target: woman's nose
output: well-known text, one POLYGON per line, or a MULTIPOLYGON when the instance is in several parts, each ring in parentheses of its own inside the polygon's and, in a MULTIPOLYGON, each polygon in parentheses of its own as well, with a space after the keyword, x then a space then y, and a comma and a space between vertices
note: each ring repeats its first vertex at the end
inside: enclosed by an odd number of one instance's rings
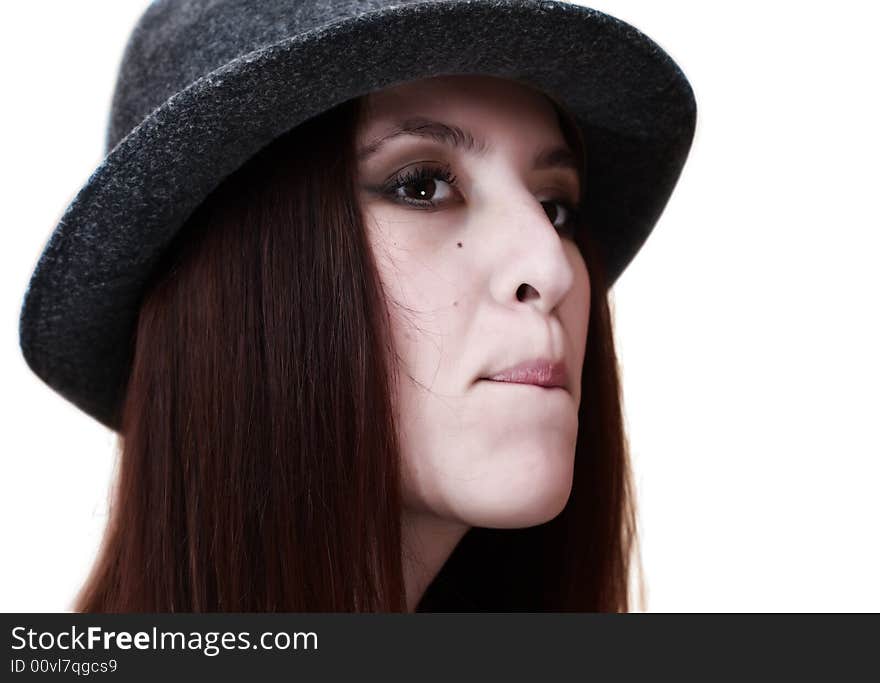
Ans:
POLYGON ((492 220, 497 222, 490 231, 495 245, 493 263, 494 271, 491 278, 491 287, 494 298, 501 303, 508 306, 526 303, 538 307, 545 313, 552 311, 565 296, 572 286, 574 279, 574 272, 558 228, 554 226, 541 201, 531 193, 520 190, 515 201, 508 200, 507 205, 491 212, 492 220))

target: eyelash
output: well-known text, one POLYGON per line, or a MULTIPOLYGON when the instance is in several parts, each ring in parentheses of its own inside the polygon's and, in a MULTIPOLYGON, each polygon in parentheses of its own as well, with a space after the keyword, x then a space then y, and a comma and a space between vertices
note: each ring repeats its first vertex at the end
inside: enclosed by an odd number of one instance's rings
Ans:
MULTIPOLYGON (((452 173, 449 165, 438 168, 425 166, 420 166, 397 175, 386 184, 385 193, 393 201, 404 204, 424 208, 435 208, 435 204, 429 200, 420 201, 405 197, 401 197, 396 194, 399 189, 414 183, 437 179, 444 181, 453 187, 456 187, 457 176, 452 173)), ((572 234, 581 217, 579 208, 564 200, 558 199, 551 199, 541 203, 550 202, 561 205, 568 214, 568 218, 563 229, 567 234, 572 234)))

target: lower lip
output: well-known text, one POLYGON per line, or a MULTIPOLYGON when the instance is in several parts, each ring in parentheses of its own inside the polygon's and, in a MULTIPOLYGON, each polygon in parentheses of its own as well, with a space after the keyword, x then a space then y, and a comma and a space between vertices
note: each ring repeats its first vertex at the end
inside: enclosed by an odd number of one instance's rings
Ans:
POLYGON ((556 390, 565 391, 564 387, 558 386, 545 386, 537 384, 518 382, 513 382, 498 380, 493 380, 485 378, 481 378, 479 381, 493 384, 502 385, 527 387, 531 387, 548 391, 556 390))

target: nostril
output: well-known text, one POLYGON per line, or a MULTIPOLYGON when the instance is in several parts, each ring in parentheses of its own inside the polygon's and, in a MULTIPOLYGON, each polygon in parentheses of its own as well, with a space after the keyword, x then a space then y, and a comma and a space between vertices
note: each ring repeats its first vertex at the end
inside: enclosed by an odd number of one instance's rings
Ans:
POLYGON ((526 283, 522 283, 517 290, 517 299, 520 301, 524 301, 529 294, 530 296, 530 292, 534 292, 535 297, 539 293, 530 285, 526 283))

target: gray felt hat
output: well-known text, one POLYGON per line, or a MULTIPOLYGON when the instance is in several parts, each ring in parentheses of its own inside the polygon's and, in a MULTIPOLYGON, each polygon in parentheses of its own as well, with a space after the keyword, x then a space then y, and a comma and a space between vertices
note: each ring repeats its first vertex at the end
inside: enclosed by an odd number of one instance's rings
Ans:
POLYGON ((515 79, 545 91, 574 114, 587 150, 584 213, 598 239, 612 285, 643 244, 668 201, 688 155, 697 119, 693 91, 679 67, 656 43, 628 24, 591 8, 550 0, 159 0, 150 4, 136 24, 123 55, 111 107, 104 158, 64 212, 39 259, 25 295, 19 321, 20 346, 30 368, 55 391, 106 426, 116 429, 131 356, 130 344, 145 283, 164 248, 194 210, 222 180, 273 139, 306 120, 349 99, 396 83, 435 75, 477 73, 515 79))

